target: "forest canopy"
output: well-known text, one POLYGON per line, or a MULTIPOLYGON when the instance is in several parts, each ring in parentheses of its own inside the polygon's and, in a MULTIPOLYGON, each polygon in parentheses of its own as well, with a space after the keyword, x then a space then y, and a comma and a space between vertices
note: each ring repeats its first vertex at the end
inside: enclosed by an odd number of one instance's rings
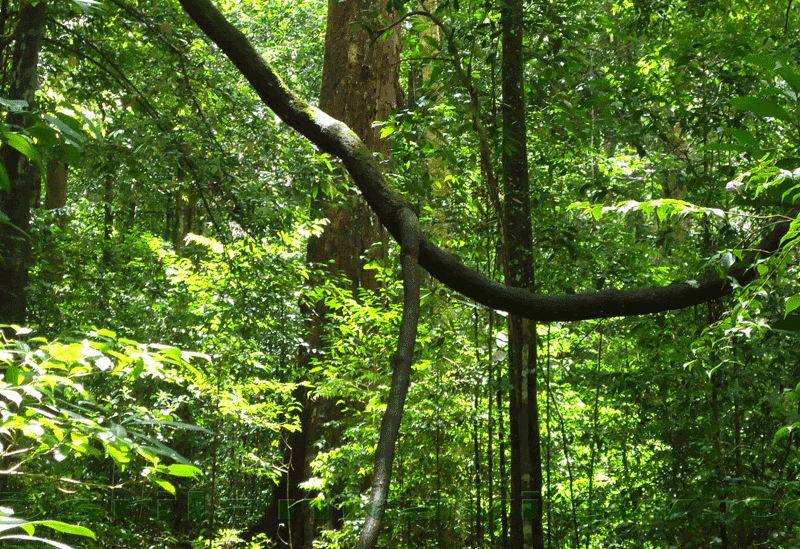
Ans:
POLYGON ((800 76, 799 7, 789 3, 540 2, 231 1, 23 0, 0 5, 0 324, 0 540, 63 547, 711 547, 800 547, 797 428, 800 424, 800 298, 797 244, 800 231, 800 76))

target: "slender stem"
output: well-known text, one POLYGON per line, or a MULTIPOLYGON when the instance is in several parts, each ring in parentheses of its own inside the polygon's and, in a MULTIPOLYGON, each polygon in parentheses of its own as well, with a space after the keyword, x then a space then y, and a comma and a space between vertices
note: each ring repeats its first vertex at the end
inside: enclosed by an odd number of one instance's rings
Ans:
POLYGON ((418 263, 420 227, 416 215, 407 207, 401 212, 401 243, 402 267, 404 283, 404 305, 397 347, 394 359, 393 377, 386 409, 382 421, 379 440, 375 455, 375 466, 370 501, 367 507, 367 514, 356 549, 373 549, 377 543, 388 498, 395 447, 409 385, 412 361, 418 326, 420 302, 420 276, 418 263))

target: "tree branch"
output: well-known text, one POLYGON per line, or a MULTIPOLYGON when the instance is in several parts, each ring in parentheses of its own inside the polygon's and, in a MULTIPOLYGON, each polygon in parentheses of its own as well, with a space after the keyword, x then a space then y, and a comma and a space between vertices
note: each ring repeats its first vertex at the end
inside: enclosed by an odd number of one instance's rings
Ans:
POLYGON ((404 283, 404 305, 397 348, 394 358, 393 377, 386 409, 382 420, 379 440, 375 455, 375 466, 370 500, 367 510, 367 514, 356 549, 373 549, 377 542, 388 497, 395 447, 409 385, 413 355, 417 333, 420 308, 419 239, 421 232, 417 218, 410 208, 404 208, 401 214, 401 252, 404 283))
MULTIPOLYGON (((326 152, 340 158, 368 203, 396 241, 402 242, 402 212, 409 207, 407 201, 389 187, 378 164, 356 134, 344 124, 307 103, 292 92, 253 47, 242 32, 225 19, 209 0, 179 0, 184 9, 210 39, 224 52, 250 83, 266 105, 286 123, 326 152)), ((668 286, 631 290, 609 290, 600 292, 555 296, 538 295, 519 288, 508 287, 468 267, 433 243, 425 235, 420 235, 419 264, 433 276, 454 290, 488 307, 540 321, 569 321, 622 316, 633 316, 679 309, 707 302, 731 293, 734 287, 727 278, 711 277, 696 283, 679 283, 668 286)), ((777 225, 758 247, 766 256, 780 249, 780 241, 789 229, 790 221, 777 225)), ((748 266, 730 270, 728 276, 743 286, 753 280, 757 273, 748 266)))

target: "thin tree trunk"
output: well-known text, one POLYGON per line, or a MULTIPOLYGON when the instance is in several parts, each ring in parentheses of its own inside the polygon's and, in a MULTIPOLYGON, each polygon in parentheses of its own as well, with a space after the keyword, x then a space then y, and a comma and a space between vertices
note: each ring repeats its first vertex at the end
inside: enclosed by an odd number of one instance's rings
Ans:
POLYGON ((488 410, 487 414, 488 418, 487 463, 488 501, 487 499, 487 525, 489 532, 489 547, 494 549, 494 535, 495 531, 494 508, 494 461, 493 457, 494 451, 493 445, 494 433, 493 404, 494 370, 493 366, 494 362, 492 350, 493 334, 491 318, 493 312, 489 310, 489 329, 487 337, 487 345, 488 383, 487 404, 488 410))
MULTIPOLYGON (((524 90, 523 79, 523 0, 505 0, 501 8, 503 124, 503 165, 505 200, 504 210, 507 233, 508 266, 505 280, 508 285, 534 291, 535 281, 528 172, 524 90)), ((543 549, 544 543, 542 524, 542 479, 540 437, 538 421, 536 323, 512 314, 509 318, 509 369, 512 389, 510 403, 512 492, 511 535, 509 547, 543 549)))
MULTIPOLYGON (((506 433, 503 419, 504 417, 503 402, 506 400, 500 371, 498 373, 496 383, 496 399, 498 423, 499 463, 500 487, 501 527, 501 546, 504 548, 509 547, 508 542, 508 536, 509 532, 508 523, 508 512, 507 503, 508 499, 507 482, 506 451, 506 433)), ((490 324, 490 333, 492 332, 490 324)))
MULTIPOLYGON (((599 401, 600 385, 598 381, 600 368, 602 363, 602 350, 604 331, 604 327, 601 323, 598 330, 599 335, 598 352, 595 373, 595 382, 597 385, 595 389, 592 424, 592 439, 590 445, 590 461, 588 474, 587 509, 588 514, 592 515, 592 502, 594 495, 594 485, 595 467, 597 459, 598 448, 599 412, 599 401)), ((589 549, 591 541, 591 531, 587 527, 585 549, 589 549)))
MULTIPOLYGON (((474 401, 474 411, 475 417, 473 427, 474 460, 475 468, 474 474, 475 484, 475 547, 483 547, 482 501, 481 498, 482 485, 481 480, 481 457, 480 438, 479 434, 480 430, 480 423, 479 419, 480 409, 480 395, 479 386, 475 388, 474 401)), ((477 341, 477 310, 476 312, 476 339, 477 341)))

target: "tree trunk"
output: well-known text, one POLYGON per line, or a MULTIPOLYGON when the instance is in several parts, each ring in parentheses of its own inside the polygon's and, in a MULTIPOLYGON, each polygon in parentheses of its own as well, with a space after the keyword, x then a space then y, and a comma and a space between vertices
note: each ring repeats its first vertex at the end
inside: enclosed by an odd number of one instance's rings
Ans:
MULTIPOLYGON (((534 291, 535 280, 528 173, 522 50, 523 10, 522 0, 505 0, 501 13, 502 46, 503 140, 503 170, 505 198, 504 208, 507 228, 508 267, 506 271, 507 285, 534 291)), ((509 410, 511 437, 511 525, 510 547, 517 549, 527 548, 544 549, 542 521, 542 479, 537 394, 536 323, 513 314, 509 319, 509 373, 511 384, 511 393, 509 410)))
MULTIPOLYGON (((389 146, 372 125, 375 120, 385 120, 402 101, 402 90, 399 84, 400 39, 395 33, 386 40, 369 34, 363 27, 380 28, 376 15, 386 15, 384 0, 361 0, 344 2, 329 0, 320 108, 332 116, 347 123, 373 152, 388 158, 389 146)), ((301 429, 290 436, 287 443, 290 453, 288 471, 282 478, 263 520, 249 531, 250 536, 262 531, 278 542, 279 546, 310 547, 318 531, 312 509, 302 501, 308 496, 298 485, 311 476, 310 465, 314 458, 314 444, 321 436, 328 422, 341 417, 341 411, 334 401, 329 399, 309 399, 308 388, 300 388, 296 396, 303 406, 301 414, 301 429)), ((374 270, 363 270, 364 255, 375 243, 385 240, 386 236, 380 224, 363 199, 358 198, 353 206, 330 205, 325 203, 321 192, 312 205, 315 211, 324 211, 328 222, 322 234, 309 240, 306 258, 311 265, 323 266, 327 273, 344 273, 353 291, 363 288, 374 290, 379 289, 374 270)), ((300 351, 299 368, 300 373, 310 370, 313 358, 325 356, 324 341, 326 306, 319 302, 309 312, 307 343, 300 351)), ((341 525, 341 513, 335 510, 330 518, 333 528, 341 525)), ((334 443, 338 436, 327 433, 326 440, 334 443)))
MULTIPOLYGON (((30 211, 37 172, 22 154, 8 145, 3 145, 0 155, 10 182, 10 190, 0 190, 0 211, 6 219, 0 226, 0 324, 24 324, 26 316, 26 291, 30 261, 30 242, 29 237, 30 211)), ((30 2, 24 2, 20 10, 14 38, 14 47, 10 70, 10 81, 8 90, 4 95, 7 99, 26 100, 29 110, 33 110, 36 90, 38 86, 37 73, 38 59, 46 12, 46 2, 42 1, 33 6, 30 2)), ((13 113, 8 116, 7 124, 13 128, 26 126, 28 122, 23 113, 13 113)))

